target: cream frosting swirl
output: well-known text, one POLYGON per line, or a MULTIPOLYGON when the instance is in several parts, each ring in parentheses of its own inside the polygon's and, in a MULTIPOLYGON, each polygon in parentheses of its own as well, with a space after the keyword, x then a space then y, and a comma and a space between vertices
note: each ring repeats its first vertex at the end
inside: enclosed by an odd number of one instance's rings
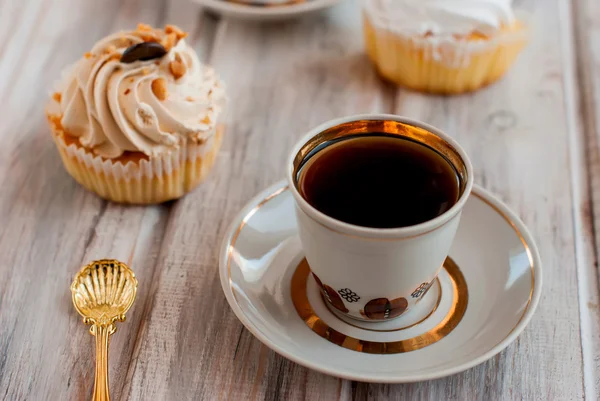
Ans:
POLYGON ((379 21, 384 22, 387 27, 393 30, 410 34, 440 36, 465 36, 475 32, 490 36, 497 32, 504 26, 509 26, 515 23, 515 17, 512 7, 512 0, 365 0, 367 13, 379 21))
POLYGON ((224 86, 213 69, 200 63, 195 51, 187 45, 182 35, 174 36, 170 30, 161 31, 142 26, 136 31, 116 33, 97 42, 92 50, 76 63, 66 78, 60 100, 61 123, 66 133, 79 138, 80 144, 105 158, 117 158, 127 151, 141 152, 150 157, 163 154, 190 141, 199 142, 212 135, 225 102, 224 86), (155 41, 165 43, 167 52, 164 56, 152 60, 124 63, 120 61, 121 55, 128 47, 146 41, 155 41))

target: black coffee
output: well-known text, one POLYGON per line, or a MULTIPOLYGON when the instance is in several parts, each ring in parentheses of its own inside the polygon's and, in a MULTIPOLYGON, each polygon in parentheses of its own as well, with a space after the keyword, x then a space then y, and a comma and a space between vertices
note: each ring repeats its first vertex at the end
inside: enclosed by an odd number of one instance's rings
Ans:
POLYGON ((329 216, 347 223, 366 227, 381 228, 394 228, 410 226, 430 220, 442 214, 454 205, 459 197, 460 178, 452 165, 440 154, 427 146, 408 139, 377 134, 355 136, 323 144, 311 154, 301 167, 298 177, 299 193, 316 209, 329 216))

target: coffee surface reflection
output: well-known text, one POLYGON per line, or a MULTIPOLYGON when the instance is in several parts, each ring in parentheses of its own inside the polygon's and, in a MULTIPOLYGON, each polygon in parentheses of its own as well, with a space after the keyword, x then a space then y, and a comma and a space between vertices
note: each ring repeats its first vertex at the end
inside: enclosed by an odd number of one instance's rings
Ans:
POLYGON ((335 219, 359 226, 375 228, 397 228, 411 226, 428 221, 444 213, 456 203, 460 195, 460 179, 454 167, 440 154, 426 145, 408 139, 382 134, 369 134, 342 138, 336 141, 321 144, 306 157, 298 173, 298 189, 302 197, 317 210, 335 219))

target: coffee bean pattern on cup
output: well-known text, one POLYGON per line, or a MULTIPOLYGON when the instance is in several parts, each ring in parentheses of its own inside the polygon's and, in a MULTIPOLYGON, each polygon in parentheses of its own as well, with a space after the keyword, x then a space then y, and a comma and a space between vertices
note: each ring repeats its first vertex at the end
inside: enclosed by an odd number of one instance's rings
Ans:
MULTIPOLYGON (((370 300, 365 306, 361 313, 365 317, 372 320, 384 320, 393 318, 399 316, 405 312, 408 306, 408 301, 402 297, 391 300, 382 297, 370 300)), ((342 299, 343 296, 349 303, 360 301, 360 296, 349 289, 345 288, 337 292, 329 286, 324 284, 314 272, 311 272, 314 278, 321 291, 324 298, 332 305, 341 312, 345 313, 349 312, 342 299)), ((411 296, 414 298, 422 298, 428 291, 431 287, 434 281, 428 283, 424 283, 414 290, 411 296)))
POLYGON ((401 315, 408 307, 408 301, 402 297, 396 299, 390 300, 386 298, 379 298, 371 300, 365 305, 363 313, 369 319, 379 320, 390 319, 401 315))
POLYGON ((341 312, 346 313, 348 312, 348 309, 346 308, 342 299, 334 289, 327 285, 323 284, 319 278, 313 273, 312 273, 315 280, 319 286, 323 295, 328 302, 341 312))

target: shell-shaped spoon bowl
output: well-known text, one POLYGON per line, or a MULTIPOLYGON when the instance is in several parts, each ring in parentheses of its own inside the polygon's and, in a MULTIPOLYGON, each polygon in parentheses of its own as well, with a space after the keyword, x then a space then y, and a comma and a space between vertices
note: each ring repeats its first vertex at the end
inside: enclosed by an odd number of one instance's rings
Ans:
POLYGON ((109 401, 108 366, 108 354, 109 338, 116 330, 115 321, 125 321, 125 314, 132 305, 135 299, 137 288, 137 280, 132 270, 125 264, 116 260, 105 259, 93 262, 83 267, 75 277, 71 287, 73 303, 79 314, 83 316, 84 323, 91 325, 90 332, 96 339, 96 364, 95 383, 93 397, 93 401, 109 401))
POLYGON ((109 325, 116 321, 124 321, 126 313, 134 302, 137 286, 137 280, 132 270, 126 265, 116 260, 97 260, 82 268, 75 278, 71 286, 73 303, 76 309, 85 319, 85 323, 92 324, 109 325))

